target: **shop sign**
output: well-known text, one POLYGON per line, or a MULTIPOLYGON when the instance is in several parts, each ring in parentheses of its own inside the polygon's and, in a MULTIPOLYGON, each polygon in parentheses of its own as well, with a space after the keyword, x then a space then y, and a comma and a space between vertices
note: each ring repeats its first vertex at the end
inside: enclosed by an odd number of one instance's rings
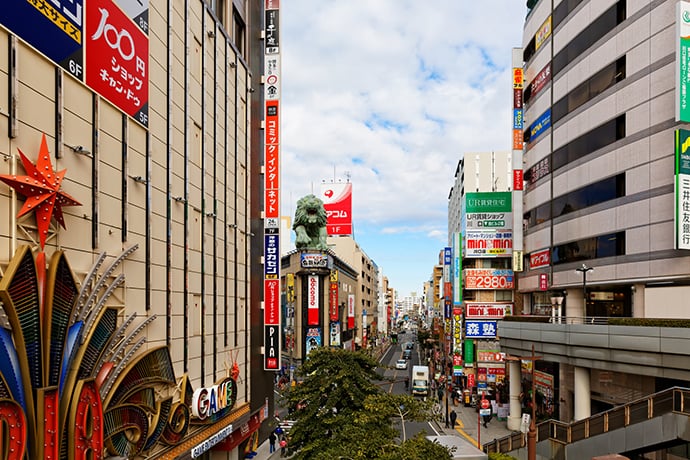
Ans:
POLYGON ((229 377, 224 379, 216 385, 206 388, 199 388, 194 391, 192 399, 192 414, 201 420, 203 420, 210 416, 224 412, 229 412, 235 404, 237 393, 237 389, 236 382, 229 377))
POLYGON ((191 458, 197 458, 217 444, 221 442, 232 433, 233 429, 233 425, 229 425, 221 430, 217 433, 212 436, 208 439, 191 449, 191 458))
POLYGON ((479 321, 465 320, 465 338, 495 338, 497 335, 497 321, 479 321))
POLYGON ((485 289, 489 290, 504 289, 514 289, 514 274, 512 270, 508 269, 465 269, 465 283, 466 289, 470 289, 481 290, 485 289))
POLYGON ((544 133, 550 126, 551 120, 551 110, 549 107, 528 129, 530 137, 529 142, 532 143, 536 141, 538 137, 544 133))
POLYGON ((530 253, 530 269, 534 269, 544 267, 548 267, 550 264, 550 248, 530 253))
POLYGON ((487 303, 468 303, 465 304, 466 312, 466 318, 499 319, 512 314, 513 304, 487 303))
POLYGON ((328 255, 321 253, 300 253, 300 266, 303 268, 328 268, 328 255))

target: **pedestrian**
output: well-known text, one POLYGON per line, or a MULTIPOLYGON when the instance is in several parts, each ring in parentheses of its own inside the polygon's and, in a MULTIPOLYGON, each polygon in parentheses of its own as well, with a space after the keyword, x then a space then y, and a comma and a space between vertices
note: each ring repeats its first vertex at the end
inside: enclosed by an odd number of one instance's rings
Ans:
POLYGON ((437 390, 438 400, 441 401, 443 400, 443 388, 441 387, 440 386, 437 390))
POLYGON ((287 440, 286 440, 285 436, 282 436, 279 443, 281 450, 280 456, 283 457, 285 457, 287 444, 287 440))
POLYGON ((455 428, 456 423, 457 419, 457 413, 453 410, 451 410, 450 415, 451 426, 454 430, 455 428))
POLYGON ((269 453, 271 453, 275 452, 276 448, 275 444, 277 439, 276 435, 274 431, 273 430, 269 436, 269 453))
POLYGON ((488 415, 484 415, 482 416, 483 424, 484 427, 487 428, 487 423, 490 422, 492 416, 491 413, 491 407, 488 408, 490 409, 486 409, 490 412, 489 413, 488 415))

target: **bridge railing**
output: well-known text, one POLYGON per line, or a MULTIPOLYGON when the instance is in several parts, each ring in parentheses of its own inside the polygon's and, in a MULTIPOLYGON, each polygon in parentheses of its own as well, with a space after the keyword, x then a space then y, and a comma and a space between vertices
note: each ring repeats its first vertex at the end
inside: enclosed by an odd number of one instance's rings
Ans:
MULTIPOLYGON (((537 442, 546 440, 550 440, 564 444, 575 442, 641 422, 670 413, 676 413, 690 416, 690 389, 674 387, 663 391, 649 395, 579 421, 568 423, 555 420, 547 420, 537 425, 537 442)), ((516 432, 504 437, 482 445, 485 453, 506 453, 526 446, 526 433, 516 432)))

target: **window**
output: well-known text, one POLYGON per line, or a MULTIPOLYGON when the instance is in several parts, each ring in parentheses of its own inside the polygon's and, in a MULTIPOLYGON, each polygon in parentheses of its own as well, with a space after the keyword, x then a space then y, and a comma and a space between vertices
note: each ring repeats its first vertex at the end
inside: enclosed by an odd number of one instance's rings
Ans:
POLYGON ((625 78, 625 56, 605 67, 587 80, 571 91, 565 96, 555 103, 552 109, 552 123, 556 122, 585 103, 595 98, 595 97, 625 78))
POLYGON ((625 0, 620 0, 596 19, 560 51, 553 59, 553 75, 557 75, 562 70, 571 62, 619 24, 625 20, 626 13, 625 4, 625 0))
POLYGON ((513 301, 513 291, 511 290, 496 290, 495 293, 495 301, 500 302, 508 302, 513 301))
POLYGON ((552 16, 553 26, 554 30, 583 0, 563 0, 554 10, 552 16))
POLYGON ((237 10, 233 8, 233 26, 232 35, 235 45, 242 56, 246 56, 245 43, 245 23, 241 16, 237 10))
POLYGON ((625 232, 617 232, 576 241, 557 246, 552 249, 551 261, 554 266, 560 264, 570 262, 623 255, 625 254, 625 232))
POLYGON ((526 229, 547 221, 554 217, 562 216, 570 213, 611 200, 625 196, 625 172, 570 192, 555 198, 550 202, 545 203, 523 214, 523 221, 526 229))
POLYGON ((615 142, 625 137, 625 113, 599 126, 566 144, 553 152, 551 166, 553 172, 564 166, 615 142))

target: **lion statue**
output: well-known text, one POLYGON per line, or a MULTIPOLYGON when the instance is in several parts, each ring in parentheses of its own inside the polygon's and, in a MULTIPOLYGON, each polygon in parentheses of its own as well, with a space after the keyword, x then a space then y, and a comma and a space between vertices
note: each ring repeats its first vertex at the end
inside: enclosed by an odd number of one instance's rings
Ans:
POLYGON ((322 200, 312 194, 303 197, 298 200, 295 215, 294 223, 292 227, 296 234, 295 245, 297 249, 313 249, 327 252, 328 248, 326 240, 327 236, 327 215, 322 200))

